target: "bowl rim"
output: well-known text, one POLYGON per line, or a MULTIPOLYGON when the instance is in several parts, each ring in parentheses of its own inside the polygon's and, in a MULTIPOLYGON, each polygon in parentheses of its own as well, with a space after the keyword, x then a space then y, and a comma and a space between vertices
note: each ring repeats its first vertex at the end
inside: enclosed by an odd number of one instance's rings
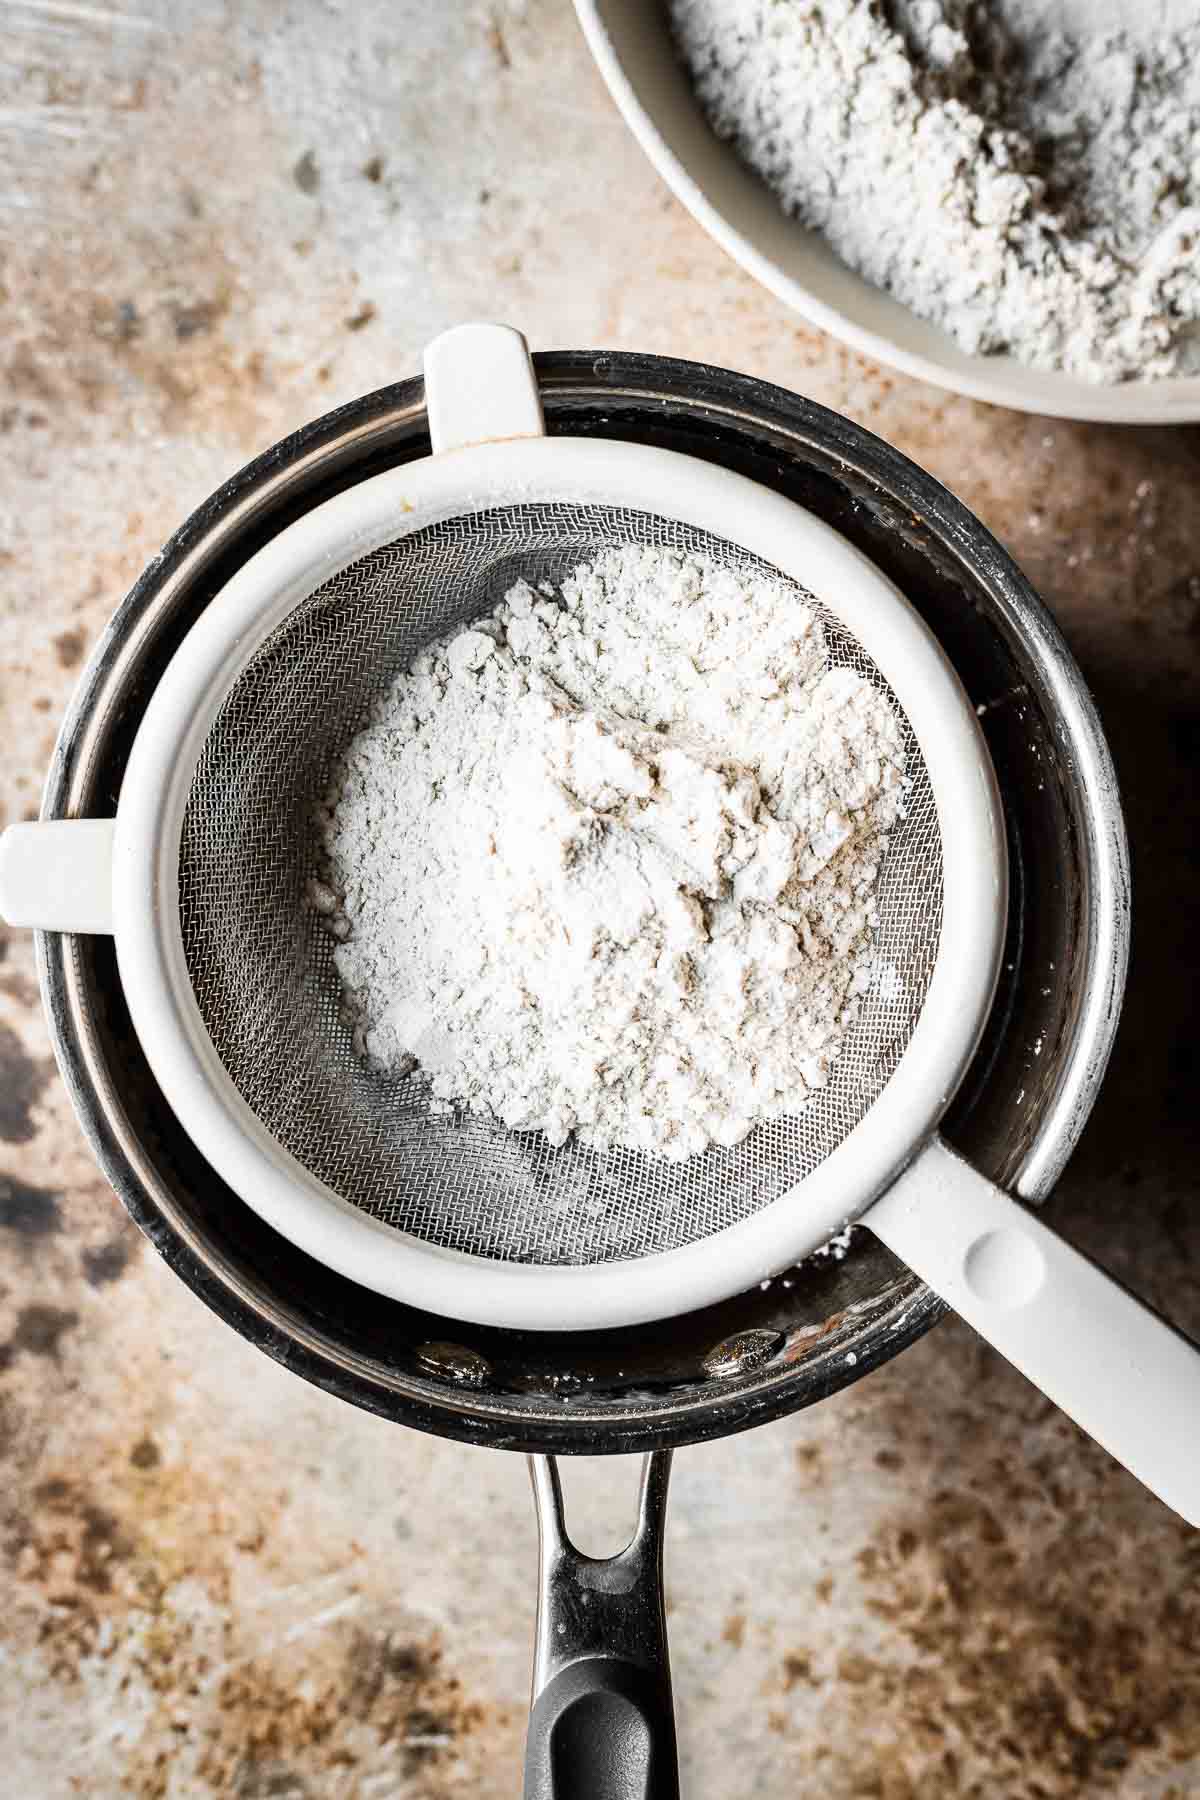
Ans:
POLYGON ((594 61, 620 114, 657 172, 697 223, 750 275, 803 318, 871 360, 964 397, 1046 417, 1125 425, 1184 424, 1200 421, 1200 375, 1110 384, 1090 384, 1057 371, 1033 369, 1008 356, 981 356, 962 351, 947 334, 842 265, 816 235, 787 220, 773 200, 770 209, 813 257, 838 266, 839 286, 862 298, 853 312, 831 303, 794 275, 713 198, 705 171, 737 184, 754 212, 770 192, 705 122, 702 137, 693 128, 701 116, 680 69, 678 80, 662 80, 664 64, 675 60, 670 47, 644 70, 634 70, 627 50, 618 47, 662 10, 662 0, 573 0, 578 19, 594 61), (678 121, 686 112, 673 103, 681 93, 688 95, 689 135, 699 147, 699 154, 684 158, 676 147, 678 121), (884 315, 922 347, 908 347, 895 336, 864 323, 856 312, 884 315))

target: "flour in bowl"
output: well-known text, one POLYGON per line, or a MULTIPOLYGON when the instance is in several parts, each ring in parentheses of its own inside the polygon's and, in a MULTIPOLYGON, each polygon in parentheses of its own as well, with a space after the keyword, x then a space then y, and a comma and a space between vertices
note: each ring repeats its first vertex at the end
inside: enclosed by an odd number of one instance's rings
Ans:
POLYGON ((1200 372, 1200 17, 1158 32, 1134 28, 1139 8, 1131 2, 1127 30, 1057 30, 1052 4, 1031 10, 1028 0, 774 0, 668 0, 677 43, 710 123, 772 187, 786 211, 823 235, 846 264, 949 333, 968 352, 1006 352, 1030 364, 1099 382, 1200 372), (1049 15, 1035 30, 1030 10, 1049 15))
POLYGON ((701 557, 628 544, 604 552, 552 588, 515 583, 492 614, 430 645, 391 688, 343 756, 322 822, 339 971, 361 1052, 388 1072, 420 1071, 434 1109, 467 1108, 513 1128, 676 1160, 742 1140, 757 1122, 795 1112, 824 1084, 875 972, 876 879, 906 791, 902 724, 885 697, 859 672, 832 664, 821 622, 796 588, 753 571, 733 572, 701 557))

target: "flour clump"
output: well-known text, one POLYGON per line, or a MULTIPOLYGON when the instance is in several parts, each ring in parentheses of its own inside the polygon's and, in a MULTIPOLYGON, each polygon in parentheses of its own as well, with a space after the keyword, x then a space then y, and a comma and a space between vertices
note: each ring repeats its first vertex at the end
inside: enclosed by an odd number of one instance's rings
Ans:
POLYGON ((874 975, 877 875, 906 795, 904 728, 889 700, 859 671, 833 663, 819 614, 796 587, 753 570, 733 571, 700 556, 629 544, 606 550, 553 586, 515 582, 493 613, 431 644, 396 681, 342 756, 322 828, 328 865, 319 900, 337 940, 335 958, 361 1053, 385 1071, 419 1074, 435 1110, 466 1108, 520 1130, 676 1160, 741 1140, 758 1122, 798 1111, 825 1083, 874 975))
POLYGON ((1156 33, 1033 29, 1027 0, 893 0, 669 0, 677 43, 709 122, 773 188, 785 210, 823 235, 846 264, 946 331, 969 353, 1000 353, 1100 383, 1200 371, 1200 20, 1156 33))

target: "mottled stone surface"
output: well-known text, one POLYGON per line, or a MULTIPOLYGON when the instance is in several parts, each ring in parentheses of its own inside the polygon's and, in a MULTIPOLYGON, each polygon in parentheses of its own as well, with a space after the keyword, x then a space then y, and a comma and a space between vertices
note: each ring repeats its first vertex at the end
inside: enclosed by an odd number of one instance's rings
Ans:
MULTIPOLYGON (((87 648, 134 575, 182 516, 250 454, 342 399, 414 369, 422 340, 463 316, 498 315, 525 327, 535 346, 621 346, 710 359, 797 387, 881 432, 947 481, 1009 545, 1054 608, 1094 685, 1121 769, 1134 841, 1137 919, 1130 998, 1109 1083, 1052 1211, 1065 1232, 1200 1337, 1194 845, 1200 748, 1200 433, 1078 427, 990 410, 882 372, 796 321, 711 246, 660 185, 609 106, 566 4, 144 0, 135 12, 26 0, 9 10, 0 87, 0 455, 0 813, 31 817, 58 719, 87 648)), ((27 937, 0 937, 0 1790, 22 1800, 507 1796, 517 1792, 531 1628, 534 1533, 522 1462, 398 1431, 309 1389, 225 1331, 143 1246, 93 1167, 52 1068, 27 937)), ((950 1322, 882 1372, 804 1416, 678 1457, 668 1564, 685 1790, 693 1796, 1165 1800, 1200 1793, 1200 1542, 964 1329, 950 1322)), ((574 1471, 580 1512, 594 1525, 629 1512, 633 1470, 611 1462, 574 1471)))

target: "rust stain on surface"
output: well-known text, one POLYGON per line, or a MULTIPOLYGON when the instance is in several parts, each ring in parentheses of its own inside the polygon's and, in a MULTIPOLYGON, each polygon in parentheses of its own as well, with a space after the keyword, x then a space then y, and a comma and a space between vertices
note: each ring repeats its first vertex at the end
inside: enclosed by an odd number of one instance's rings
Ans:
POLYGON ((146 1433, 108 1470, 103 1487, 66 1471, 36 1474, 12 1486, 0 1510, 0 1556, 7 1565, 13 1618, 60 1689, 108 1693, 114 1707, 135 1689, 138 1705, 124 1712, 121 1790, 138 1800, 166 1800, 167 1794, 352 1796, 373 1789, 383 1770, 422 1800, 473 1791, 483 1771, 513 1750, 517 1719, 505 1708, 473 1698, 451 1665, 437 1629, 380 1605, 346 1563, 322 1609, 304 1603, 288 1624, 292 1577, 271 1562, 285 1496, 269 1500, 243 1488, 236 1509, 196 1469, 167 1461, 158 1442, 146 1433), (252 1575, 260 1585, 260 1604, 239 1610, 232 1602, 252 1575))
POLYGON ((58 1232, 61 1226, 61 1196, 53 1191, 18 1181, 11 1177, 0 1174, 0 1228, 27 1242, 48 1238, 58 1232))
POLYGON ((782 1659, 782 1680, 784 1692, 790 1692, 799 1685, 818 1686, 817 1681, 813 1673, 811 1658, 806 1652, 790 1652, 782 1659))
POLYGON ((0 1346, 0 1373, 10 1369, 21 1353, 58 1360, 62 1338, 79 1323, 79 1315, 75 1311, 39 1302, 31 1302, 18 1311, 13 1332, 8 1341, 0 1346))
POLYGON ((67 670, 76 669, 83 659, 86 638, 83 630, 77 627, 58 632, 51 640, 60 667, 67 670))
MULTIPOLYGON (((35 1136, 34 1109, 44 1089, 54 1074, 54 1065, 49 1060, 37 1060, 29 1055, 17 1033, 0 1022, 0 1139, 15 1144, 28 1143, 35 1136)), ((0 1218, 3 1217, 3 1190, 0 1186, 0 1218)))
POLYGON ((118 1281, 130 1265, 142 1240, 134 1228, 127 1226, 120 1236, 83 1251, 80 1259, 83 1273, 89 1285, 94 1288, 101 1288, 118 1281))
POLYGON ((315 152, 311 148, 304 151, 293 166, 292 175, 296 187, 305 195, 312 196, 319 191, 321 183, 321 175, 315 152))
MULTIPOLYGON (((994 1506, 978 1496, 943 1490, 923 1513, 887 1530, 858 1554, 863 1604, 890 1636, 887 1650, 845 1649, 836 1660, 837 1708, 842 1725, 828 1768, 830 1794, 908 1800, 934 1793, 974 1800, 1075 1800, 1113 1790, 1126 1770, 1161 1773, 1200 1754, 1200 1540, 1181 1523, 1168 1537, 1173 1566, 1148 1585, 1111 1579, 1133 1550, 1067 1505, 1064 1527, 1041 1544, 1005 1524, 1002 1493, 994 1506)), ((783 1662, 785 1690, 810 1674, 808 1654, 799 1651, 783 1662)))
POLYGON ((132 1466, 143 1471, 148 1471, 158 1467, 162 1461, 160 1449, 151 1437, 143 1437, 131 1449, 129 1459, 132 1466))

